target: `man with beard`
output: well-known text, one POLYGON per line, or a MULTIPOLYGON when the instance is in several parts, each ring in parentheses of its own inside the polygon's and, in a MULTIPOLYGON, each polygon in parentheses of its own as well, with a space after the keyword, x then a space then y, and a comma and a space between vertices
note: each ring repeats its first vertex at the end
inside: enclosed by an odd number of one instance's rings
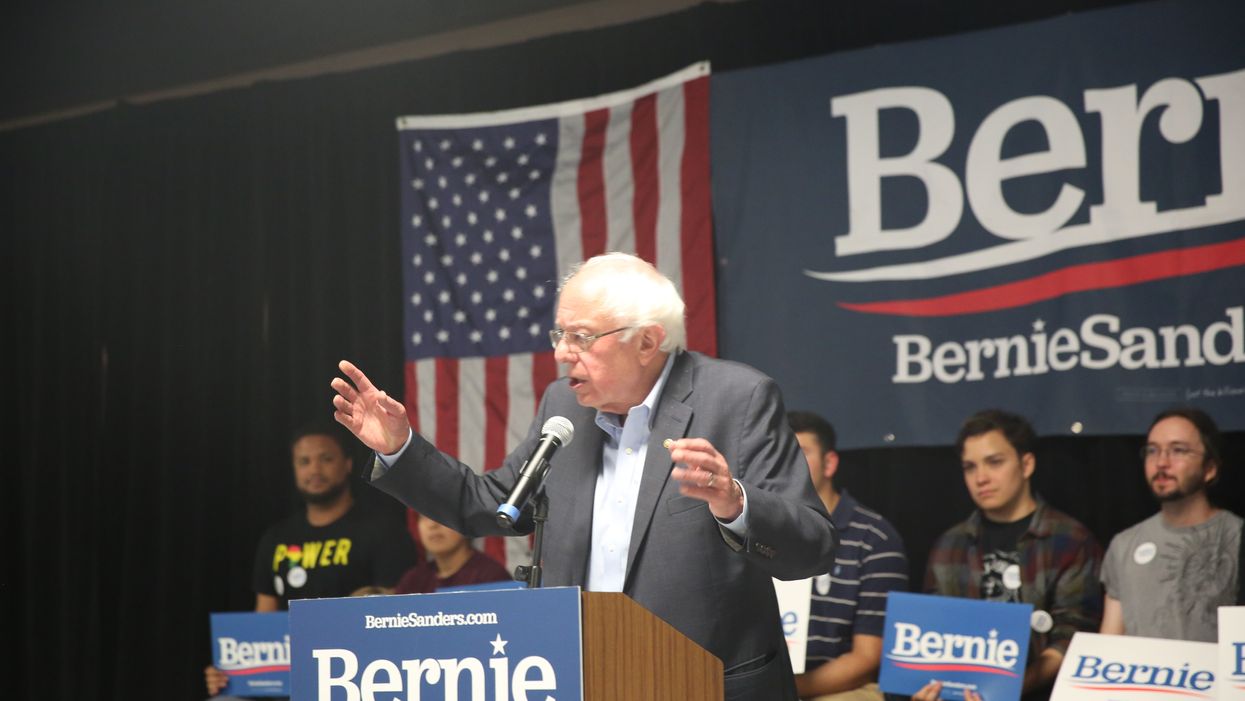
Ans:
MULTIPOLYGON (((291 599, 347 596, 368 585, 391 587, 417 560, 416 547, 400 521, 366 515, 355 508, 349 481, 354 466, 339 430, 328 426, 314 426, 298 430, 292 437, 291 448, 295 485, 306 507, 269 528, 260 540, 256 553, 253 580, 256 613, 286 610, 291 599)), ((214 695, 229 681, 225 674, 211 665, 204 670, 208 693, 214 695)))
POLYGON ((1101 576, 1106 592, 1101 633, 1215 642, 1217 638, 1217 608, 1235 603, 1239 585, 1238 572, 1242 519, 1211 504, 1207 491, 1216 481, 1222 466, 1222 445, 1219 430, 1209 415, 1195 408, 1173 408, 1160 413, 1151 424, 1142 452, 1146 480, 1160 505, 1160 512, 1116 535, 1109 546, 1101 576))

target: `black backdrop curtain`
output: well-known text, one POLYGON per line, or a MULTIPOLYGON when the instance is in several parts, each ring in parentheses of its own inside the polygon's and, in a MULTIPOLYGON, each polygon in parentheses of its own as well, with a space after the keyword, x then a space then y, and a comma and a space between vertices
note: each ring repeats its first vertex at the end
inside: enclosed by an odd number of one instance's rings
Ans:
MULTIPOLYGON (((586 96, 635 85, 707 57, 718 71, 863 45, 970 29, 1104 3, 1030 4, 964 3, 964 13, 942 16, 922 3, 858 3, 827 17, 821 3, 768 2, 707 6, 631 25, 340 75, 278 83, 144 106, 124 105, 87 117, 0 133, 0 225, 4 233, 7 403, 5 479, 0 499, 5 550, 0 566, 3 630, 13 650, 2 662, 6 698, 202 698, 202 666, 209 661, 208 612, 251 608, 250 566, 258 534, 293 506, 287 438, 294 425, 331 415, 329 382, 339 358, 353 358, 383 386, 399 393, 403 381, 395 116, 506 108, 586 96)), ((949 447, 849 451, 840 483, 893 520, 907 541, 917 587, 931 540, 971 508, 949 447)), ((1048 439, 1041 444, 1037 484, 1051 501, 1084 520, 1103 539, 1154 511, 1139 474, 1138 437, 1048 439)), ((400 514, 397 504, 364 488, 356 489, 365 507, 400 514)), ((1241 479, 1227 476, 1228 506, 1243 511, 1241 479)), ((1244 438, 1232 433, 1229 464, 1240 464, 1244 438)))

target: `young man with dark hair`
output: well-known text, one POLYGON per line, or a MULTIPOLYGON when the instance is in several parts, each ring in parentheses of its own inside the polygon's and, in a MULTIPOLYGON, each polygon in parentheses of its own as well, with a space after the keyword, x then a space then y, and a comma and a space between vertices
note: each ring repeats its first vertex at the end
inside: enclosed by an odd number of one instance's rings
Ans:
POLYGON ((856 501, 846 490, 836 488, 833 479, 839 469, 836 430, 825 418, 810 412, 790 411, 787 418, 809 465, 811 480, 841 537, 833 569, 814 577, 811 596, 805 673, 795 676, 799 698, 820 701, 880 701, 883 697, 876 682, 880 665, 887 592, 908 589, 908 564, 901 536, 885 518, 856 501))
POLYGON ((1207 491, 1215 484, 1223 467, 1221 437, 1215 422, 1205 412, 1188 406, 1165 410, 1153 420, 1141 453, 1147 483, 1160 505, 1160 512, 1114 536, 1109 546, 1101 576, 1106 592, 1101 632, 1213 642, 1217 640, 1217 607, 1235 604, 1240 585, 1238 572, 1242 519, 1213 505, 1207 491))
MULTIPOLYGON (((1101 599, 1097 579, 1102 551, 1090 532, 1079 522, 1047 504, 1033 493, 1031 482, 1036 466, 1034 430, 1022 416, 999 410, 986 410, 973 415, 963 425, 956 440, 967 490, 977 508, 967 520, 951 528, 936 541, 931 552, 926 574, 925 590, 933 594, 1033 604, 1032 636, 1023 684, 1026 699, 1047 697, 1074 632, 1097 630, 1101 615, 1101 599)), ((913 698, 925 701, 937 698, 941 686, 933 682, 913 698)))

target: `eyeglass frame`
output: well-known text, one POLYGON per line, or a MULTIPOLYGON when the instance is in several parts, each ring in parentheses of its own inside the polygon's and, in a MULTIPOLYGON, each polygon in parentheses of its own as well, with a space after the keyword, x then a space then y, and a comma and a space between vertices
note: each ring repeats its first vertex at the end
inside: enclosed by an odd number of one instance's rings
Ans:
POLYGON ((1153 444, 1148 444, 1141 447, 1139 454, 1143 461, 1158 459, 1161 455, 1166 455, 1168 459, 1179 462, 1191 459, 1196 456, 1205 456, 1205 451, 1197 451, 1190 446, 1179 444, 1175 445, 1161 446, 1153 444))
POLYGON ((594 342, 600 338, 635 328, 635 326, 626 326, 597 334, 589 335, 578 332, 574 332, 559 328, 550 329, 549 336, 552 346, 555 350, 563 339, 567 339, 567 346, 574 352, 587 352, 594 342), (577 341, 569 340, 573 338, 577 341))

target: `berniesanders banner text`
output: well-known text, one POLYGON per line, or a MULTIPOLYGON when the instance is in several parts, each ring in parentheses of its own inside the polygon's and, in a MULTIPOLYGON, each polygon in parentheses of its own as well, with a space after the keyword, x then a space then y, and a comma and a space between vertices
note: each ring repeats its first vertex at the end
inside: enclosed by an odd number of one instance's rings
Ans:
POLYGON ((714 75, 711 132, 721 354, 769 372, 783 388, 788 403, 832 416, 846 447, 943 444, 956 432, 959 420, 984 406, 1023 409, 1041 434, 1126 434, 1141 431, 1155 413, 1171 404, 1192 403, 1210 412, 1228 430, 1245 430, 1245 53, 1241 49, 1245 2, 1205 0, 1142 3, 969 34, 869 49, 714 75))

